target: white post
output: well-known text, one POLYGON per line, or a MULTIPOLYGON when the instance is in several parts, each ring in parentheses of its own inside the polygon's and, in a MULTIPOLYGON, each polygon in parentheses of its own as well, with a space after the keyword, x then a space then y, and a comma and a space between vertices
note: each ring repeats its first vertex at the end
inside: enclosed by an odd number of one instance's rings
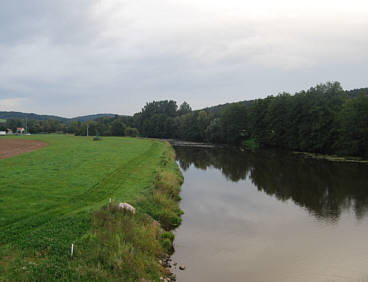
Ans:
POLYGON ((72 243, 71 248, 71 258, 73 255, 74 243, 73 245, 72 243))
POLYGON ((89 124, 87 122, 87 138, 89 135, 89 124))

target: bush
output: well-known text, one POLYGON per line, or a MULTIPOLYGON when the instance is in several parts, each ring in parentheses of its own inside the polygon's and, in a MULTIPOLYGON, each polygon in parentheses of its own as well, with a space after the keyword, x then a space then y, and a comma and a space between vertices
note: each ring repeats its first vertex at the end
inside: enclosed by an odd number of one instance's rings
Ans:
POLYGON ((135 128, 127 127, 125 130, 125 136, 136 137, 139 135, 139 131, 135 128))

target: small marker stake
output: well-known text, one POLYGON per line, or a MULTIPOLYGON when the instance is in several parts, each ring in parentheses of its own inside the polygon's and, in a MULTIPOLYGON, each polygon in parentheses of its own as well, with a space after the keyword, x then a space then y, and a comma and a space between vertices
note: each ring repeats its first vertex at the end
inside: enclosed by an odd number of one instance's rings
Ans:
POLYGON ((111 203, 111 197, 109 200, 109 203, 111 203))
POLYGON ((74 243, 73 245, 72 243, 71 248, 71 258, 73 255, 74 243))

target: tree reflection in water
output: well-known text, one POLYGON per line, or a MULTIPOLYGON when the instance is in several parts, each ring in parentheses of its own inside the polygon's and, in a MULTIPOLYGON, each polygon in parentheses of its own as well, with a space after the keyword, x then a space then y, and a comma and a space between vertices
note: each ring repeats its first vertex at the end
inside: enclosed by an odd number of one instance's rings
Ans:
POLYGON ((185 172, 192 164, 197 168, 205 170, 209 167, 218 168, 227 179, 236 182, 249 177, 258 190, 274 196, 281 201, 292 200, 298 205, 305 208, 312 214, 320 219, 331 221, 336 221, 344 209, 352 208, 357 218, 363 218, 368 212, 368 165, 363 164, 341 163, 310 159, 284 151, 263 150, 255 153, 249 152, 243 152, 233 149, 194 148, 184 147, 176 147, 177 162, 185 172))

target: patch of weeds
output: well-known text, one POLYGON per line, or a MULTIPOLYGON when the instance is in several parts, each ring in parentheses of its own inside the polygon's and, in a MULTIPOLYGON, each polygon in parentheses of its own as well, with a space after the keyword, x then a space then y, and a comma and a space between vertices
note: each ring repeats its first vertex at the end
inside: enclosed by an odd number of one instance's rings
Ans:
POLYGON ((77 248, 74 259, 78 261, 79 269, 86 272, 91 268, 98 270, 95 274, 100 279, 116 279, 121 278, 127 281, 135 281, 140 279, 157 280, 165 271, 162 266, 158 263, 159 258, 165 256, 165 251, 161 242, 161 228, 155 223, 153 219, 143 214, 138 213, 134 215, 127 211, 120 209, 117 204, 110 204, 93 213, 93 230, 82 238, 80 244, 80 248, 77 248))

